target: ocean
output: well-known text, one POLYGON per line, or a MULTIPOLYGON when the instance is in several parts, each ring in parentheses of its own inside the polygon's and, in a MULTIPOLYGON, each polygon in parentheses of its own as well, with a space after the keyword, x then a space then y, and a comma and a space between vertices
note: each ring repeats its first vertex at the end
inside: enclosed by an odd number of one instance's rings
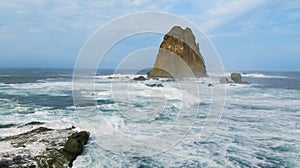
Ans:
MULTIPOLYGON (((71 122, 80 128, 91 132, 91 136, 83 154, 78 157, 74 163, 74 167, 194 167, 299 167, 300 163, 300 72, 242 72, 243 80, 248 81, 250 85, 233 84, 220 84, 217 77, 194 79, 187 79, 179 81, 163 79, 159 80, 137 81, 131 79, 144 73, 134 74, 130 71, 114 74, 112 70, 103 70, 98 72, 94 79, 95 92, 91 93, 81 93, 88 98, 93 98, 97 104, 96 107, 88 105, 74 106, 72 76, 74 71, 68 70, 34 69, 0 69, 0 129, 1 136, 5 136, 5 128, 1 126, 9 124, 23 124, 35 121, 61 124, 71 122), (212 128, 210 134, 205 139, 201 138, 204 128, 212 128), (214 95, 220 89, 224 89, 224 104, 222 96, 214 95), (214 108, 214 100, 219 101, 222 108, 214 108), (216 115, 210 119, 210 114, 216 115)), ((1 149, 10 150, 0 145, 1 149)), ((228 78, 231 73, 226 73, 228 78)))

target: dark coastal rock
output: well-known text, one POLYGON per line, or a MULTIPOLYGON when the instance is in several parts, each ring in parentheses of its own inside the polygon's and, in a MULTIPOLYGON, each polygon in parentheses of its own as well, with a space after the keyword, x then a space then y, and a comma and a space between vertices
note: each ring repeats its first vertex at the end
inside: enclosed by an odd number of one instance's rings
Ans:
POLYGON ((219 81, 221 84, 225 84, 229 83, 229 81, 227 77, 221 77, 219 80, 219 81))
POLYGON ((236 83, 237 83, 241 84, 242 82, 242 77, 240 73, 231 73, 231 79, 236 83))
POLYGON ((190 28, 183 29, 179 26, 174 26, 164 37, 163 41, 160 46, 160 48, 153 69, 148 72, 147 74, 149 78, 158 77, 170 78, 179 77, 207 77, 206 68, 204 61, 199 49, 199 43, 196 44, 195 40, 195 36, 190 28), (193 75, 185 72, 186 67, 180 67, 185 65, 176 60, 183 60, 193 73, 193 75), (177 55, 180 59, 174 59, 177 55), (171 71, 171 72, 164 71, 166 70, 171 71))
POLYGON ((163 82, 173 82, 177 80, 174 79, 166 79, 168 80, 163 80, 163 82))
POLYGON ((119 79, 119 77, 111 76, 109 76, 108 79, 119 79))
POLYGON ((80 153, 81 154, 83 151, 84 146, 87 142, 89 137, 89 133, 84 131, 80 132, 77 132, 73 129, 76 127, 72 126, 66 128, 58 129, 47 128, 42 122, 32 122, 27 124, 1 129, 11 129, 23 131, 22 133, 5 136, 1 135, 0 141, 0 145, 9 144, 11 145, 6 147, 13 148, 10 150, 0 150, 0 167, 6 168, 7 167, 11 168, 28 167, 72 167, 72 163, 80 153))
POLYGON ((231 74, 231 78, 235 83, 242 84, 250 84, 247 82, 242 80, 242 77, 240 73, 234 73, 236 72, 232 73, 231 74))
POLYGON ((163 84, 159 83, 153 83, 151 84, 145 84, 146 86, 153 87, 164 87, 163 84))
POLYGON ((65 158, 70 161, 69 166, 72 167, 72 164, 73 162, 76 158, 79 155, 83 152, 84 146, 87 142, 90 135, 90 133, 85 131, 81 131, 83 132, 74 133, 70 136, 68 138, 67 142, 66 142, 62 151, 63 154, 65 158))
POLYGON ((144 76, 140 76, 133 79, 135 81, 143 81, 147 80, 144 76))

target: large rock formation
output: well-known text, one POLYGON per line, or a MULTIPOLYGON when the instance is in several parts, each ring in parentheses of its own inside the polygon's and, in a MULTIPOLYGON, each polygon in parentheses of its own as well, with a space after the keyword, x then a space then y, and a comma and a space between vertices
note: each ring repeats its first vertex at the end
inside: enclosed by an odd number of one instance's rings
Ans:
POLYGON ((195 37, 192 32, 190 28, 183 29, 179 26, 174 26, 164 37, 163 42, 161 43, 159 51, 156 60, 155 64, 152 70, 147 73, 149 78, 158 77, 164 77, 168 78, 181 77, 207 77, 206 68, 203 58, 199 50, 199 43, 196 44, 195 37), (182 63, 181 59, 186 63, 182 63), (174 58, 177 56, 179 58, 174 58))

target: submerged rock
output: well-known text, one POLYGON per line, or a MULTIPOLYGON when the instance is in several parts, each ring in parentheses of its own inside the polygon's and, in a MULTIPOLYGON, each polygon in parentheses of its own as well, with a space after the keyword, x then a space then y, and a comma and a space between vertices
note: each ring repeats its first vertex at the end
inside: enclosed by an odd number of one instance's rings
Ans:
POLYGON ((119 79, 121 77, 115 76, 109 76, 108 79, 119 79))
POLYGON ((1 135, 0 142, 0 146, 5 146, 5 148, 0 150, 0 167, 2 168, 10 167, 14 168, 25 167, 72 167, 72 163, 81 152, 82 154, 83 150, 84 144, 86 144, 89 137, 89 133, 84 131, 80 132, 74 130, 75 126, 71 126, 67 128, 59 129, 47 128, 46 125, 40 122, 32 122, 27 124, 3 129, 3 127, 1 131, 3 133, 7 132, 7 135, 1 135), (75 140, 77 142, 70 143, 71 139, 75 140), (19 133, 13 133, 15 132, 21 132, 19 133))
POLYGON ((132 80, 137 81, 144 81, 148 79, 143 76, 140 76, 135 78, 132 80))
POLYGON ((83 103, 79 104, 76 104, 75 107, 87 107, 98 106, 94 103, 83 103))
POLYGON ((163 84, 159 83, 152 83, 150 84, 145 84, 146 86, 153 87, 164 87, 163 84))
POLYGON ((148 72, 147 74, 149 78, 158 77, 170 78, 179 77, 207 77, 206 68, 204 61, 199 49, 199 43, 196 44, 195 40, 195 36, 190 28, 183 29, 179 26, 174 26, 164 37, 163 42, 161 43, 159 51, 153 69, 148 72), (192 74, 187 71, 191 70, 192 74), (184 61, 184 63, 181 62, 184 61))

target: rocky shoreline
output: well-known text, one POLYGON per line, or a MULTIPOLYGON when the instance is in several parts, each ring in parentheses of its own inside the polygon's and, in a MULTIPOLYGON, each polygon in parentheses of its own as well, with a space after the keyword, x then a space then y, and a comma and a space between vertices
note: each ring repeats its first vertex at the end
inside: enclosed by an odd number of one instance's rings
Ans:
POLYGON ((0 126, 0 168, 14 168, 27 167, 31 168, 40 167, 72 167, 72 164, 76 157, 82 153, 84 149, 84 145, 86 145, 90 134, 85 131, 81 131, 70 123, 64 128, 51 127, 51 124, 44 123, 40 122, 29 122, 31 123, 20 125, 16 125, 12 124, 0 126))

